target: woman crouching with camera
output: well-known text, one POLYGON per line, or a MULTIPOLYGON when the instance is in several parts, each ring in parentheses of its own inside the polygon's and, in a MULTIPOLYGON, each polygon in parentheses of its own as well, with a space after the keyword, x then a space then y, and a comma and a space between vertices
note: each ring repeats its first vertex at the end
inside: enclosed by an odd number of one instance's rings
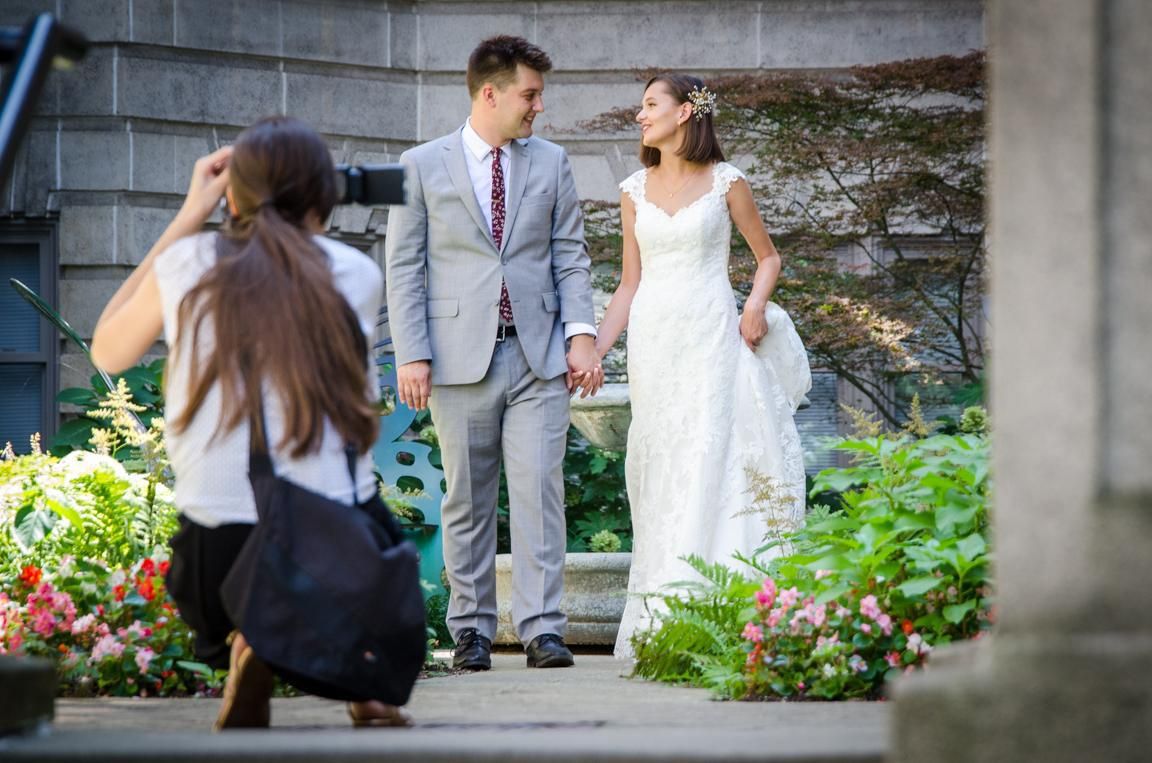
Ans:
MULTIPOLYGON (((375 368, 365 350, 382 301, 383 280, 379 267, 361 252, 323 236, 324 223, 336 203, 335 169, 325 143, 310 127, 292 118, 272 117, 248 127, 233 144, 197 161, 186 198, 178 215, 105 308, 93 335, 92 356, 97 366, 115 374, 137 363, 162 333, 170 349, 166 370, 166 436, 182 529, 174 539, 170 589, 183 617, 196 633, 196 656, 215 667, 230 667, 216 728, 268 726, 274 678, 226 613, 219 589, 258 519, 248 474, 250 441, 266 446, 278 476, 342 504, 360 504, 376 496, 377 488, 370 450, 379 429, 375 368), (224 195, 232 216, 222 233, 200 231, 224 195), (267 439, 250 423, 263 420, 267 439)), ((401 709, 375 700, 348 704, 356 725, 407 725, 409 716, 401 709)))

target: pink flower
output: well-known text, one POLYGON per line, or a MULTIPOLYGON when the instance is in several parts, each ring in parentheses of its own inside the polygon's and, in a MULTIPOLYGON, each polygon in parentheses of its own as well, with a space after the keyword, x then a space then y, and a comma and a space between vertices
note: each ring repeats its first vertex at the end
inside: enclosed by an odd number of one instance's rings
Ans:
POLYGON ((862 599, 860 603, 860 612, 861 614, 874 620, 881 614, 875 595, 870 594, 862 599))
POLYGON ((885 655, 885 659, 888 664, 892 667, 900 667, 901 661, 899 653, 893 651, 885 655))
POLYGON ((32 630, 44 638, 50 637, 56 627, 57 619, 47 610, 38 610, 35 615, 32 630))
POLYGON ((893 628, 893 622, 891 617, 887 614, 881 614, 876 619, 876 623, 882 630, 885 635, 891 635, 893 628))
POLYGON ((794 586, 779 592, 779 604, 781 608, 788 609, 795 605, 799 599, 799 590, 794 586))
POLYGON ((802 691, 806 688, 806 684, 802 681, 798 681, 800 682, 797 682, 796 687, 798 690, 802 691))
POLYGON ((824 569, 815 571, 815 579, 820 580, 829 576, 833 574, 833 570, 822 570, 824 569))
POLYGON ((761 628, 750 621, 744 628, 742 634, 743 639, 756 643, 760 643, 763 639, 763 632, 761 628))
POLYGON ((823 625, 826 619, 826 610, 824 606, 813 603, 809 603, 804 610, 809 621, 813 626, 818 628, 823 625))
POLYGON ((758 607, 763 608, 770 608, 774 602, 774 595, 763 590, 755 592, 755 599, 758 607))
POLYGON ((827 647, 833 647, 839 644, 839 639, 838 634, 834 633, 829 638, 822 635, 817 638, 816 648, 821 649, 827 647))
POLYGON ((767 576, 763 581, 761 590, 768 594, 774 598, 777 593, 777 587, 773 579, 767 576))
POLYGON ((91 613, 75 620, 74 621, 71 626, 71 632, 74 634, 81 634, 91 629, 95 623, 95 615, 91 613))
POLYGON ((837 605, 835 612, 838 617, 843 618, 851 615, 851 611, 842 605, 838 604, 837 605))
POLYGON ((916 633, 912 633, 907 640, 907 648, 913 653, 919 655, 928 654, 931 650, 931 646, 925 642, 920 634, 916 633))
POLYGON ((146 674, 151 662, 155 655, 154 651, 147 647, 142 647, 136 651, 135 660, 141 674, 146 674))
POLYGON ((866 634, 871 634, 872 629, 870 624, 866 623, 860 623, 859 627, 862 632, 866 634))
POLYGON ((91 654, 91 662, 98 662, 109 656, 114 657, 119 657, 125 649, 125 645, 117 640, 115 636, 111 635, 104 635, 93 646, 91 654))
POLYGON ((770 611, 766 623, 769 628, 775 628, 784 616, 785 612, 782 607, 778 607, 770 611))

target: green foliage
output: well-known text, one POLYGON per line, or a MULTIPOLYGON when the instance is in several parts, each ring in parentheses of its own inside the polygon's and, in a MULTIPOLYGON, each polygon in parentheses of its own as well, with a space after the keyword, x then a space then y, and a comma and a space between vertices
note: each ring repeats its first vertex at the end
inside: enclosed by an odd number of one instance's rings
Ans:
POLYGON ((615 553, 621 551, 622 547, 622 542, 620 536, 609 530, 601 530, 590 537, 588 543, 589 551, 596 553, 615 553))
MULTIPOLYGON (((75 406, 81 409, 79 416, 64 423, 53 438, 49 450, 53 455, 61 457, 76 449, 98 451, 98 446, 92 442, 96 430, 108 429, 108 418, 98 414, 106 406, 108 391, 100 374, 91 376, 91 388, 73 387, 62 390, 57 396, 58 403, 75 406)), ((163 379, 165 358, 159 358, 146 364, 138 364, 112 380, 114 390, 122 380, 133 404, 140 408, 129 411, 146 430, 152 428, 163 419, 163 379)), ((113 454, 118 460, 143 462, 145 458, 138 445, 122 442, 113 454)))
POLYGON ((176 511, 168 484, 160 411, 155 410, 149 428, 143 428, 135 415, 141 409, 129 392, 130 381, 122 376, 105 398, 87 400, 91 425, 86 444, 101 453, 77 448, 62 457, 41 452, 34 441, 33 453, 18 457, 8 451, 0 461, 0 652, 43 656, 56 660, 62 694, 161 695, 217 692, 224 671, 214 671, 191 658, 191 632, 180 620, 164 588, 168 540, 177 528, 176 511))
POLYGON ((635 675, 672 683, 706 686, 722 693, 740 679, 740 670, 744 660, 740 632, 751 613, 751 598, 759 584, 720 563, 707 564, 699 556, 685 558, 688 565, 701 579, 672 585, 668 593, 648 599, 654 616, 652 629, 634 634, 633 641, 636 656, 635 675))
POLYGON ((836 510, 821 506, 811 509, 803 528, 770 540, 755 560, 742 560, 764 573, 763 580, 689 559, 704 581, 662 596, 653 630, 636 635, 637 676, 707 687, 725 697, 770 698, 807 697, 831 699, 878 696, 886 678, 921 664, 933 647, 955 640, 980 637, 991 621, 987 503, 988 493, 988 442, 979 434, 912 436, 890 435, 842 440, 837 447, 855 458, 852 468, 824 470, 815 479, 812 491, 840 495, 836 510))
POLYGON ((128 566, 109 565, 97 560, 65 556, 53 561, 52 570, 25 563, 14 576, 5 567, 0 588, 0 653, 43 657, 56 662, 61 695, 165 696, 218 694, 226 671, 214 670, 192 659, 192 634, 179 617, 163 586, 168 564, 161 547, 155 552, 128 566))
POLYGON ((565 494, 565 507, 568 520, 568 551, 590 551, 592 538, 607 531, 619 537, 621 544, 618 550, 631 551, 631 521, 625 481, 624 453, 603 450, 588 443, 575 428, 571 428, 568 437, 568 448, 564 464, 565 494))

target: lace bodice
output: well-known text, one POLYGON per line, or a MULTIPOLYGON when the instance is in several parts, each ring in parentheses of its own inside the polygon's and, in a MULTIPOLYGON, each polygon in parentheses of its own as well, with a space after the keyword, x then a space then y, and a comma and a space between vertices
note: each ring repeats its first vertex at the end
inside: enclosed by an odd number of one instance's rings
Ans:
POLYGON ((723 161, 712 166, 712 187, 707 193, 670 215, 663 209, 646 198, 646 187, 649 169, 638 171, 621 183, 620 188, 630 196, 636 207, 636 237, 640 249, 643 278, 663 281, 671 279, 676 281, 705 279, 709 282, 721 281, 728 285, 728 258, 731 234, 731 224, 727 208, 726 195, 735 181, 744 177, 740 170, 723 161))

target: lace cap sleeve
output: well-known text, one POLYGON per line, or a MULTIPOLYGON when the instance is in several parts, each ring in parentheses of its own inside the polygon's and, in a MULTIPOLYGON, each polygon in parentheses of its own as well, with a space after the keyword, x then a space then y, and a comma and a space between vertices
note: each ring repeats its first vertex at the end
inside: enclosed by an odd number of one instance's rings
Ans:
POLYGON ((720 162, 717 166, 716 185, 717 191, 722 195, 726 194, 730 189, 732 184, 738 180, 746 179, 744 173, 734 166, 726 162, 720 162))
POLYGON ((646 171, 642 169, 634 173, 619 184, 619 188, 630 196, 634 203, 639 202, 644 199, 644 187, 646 175, 646 171))

